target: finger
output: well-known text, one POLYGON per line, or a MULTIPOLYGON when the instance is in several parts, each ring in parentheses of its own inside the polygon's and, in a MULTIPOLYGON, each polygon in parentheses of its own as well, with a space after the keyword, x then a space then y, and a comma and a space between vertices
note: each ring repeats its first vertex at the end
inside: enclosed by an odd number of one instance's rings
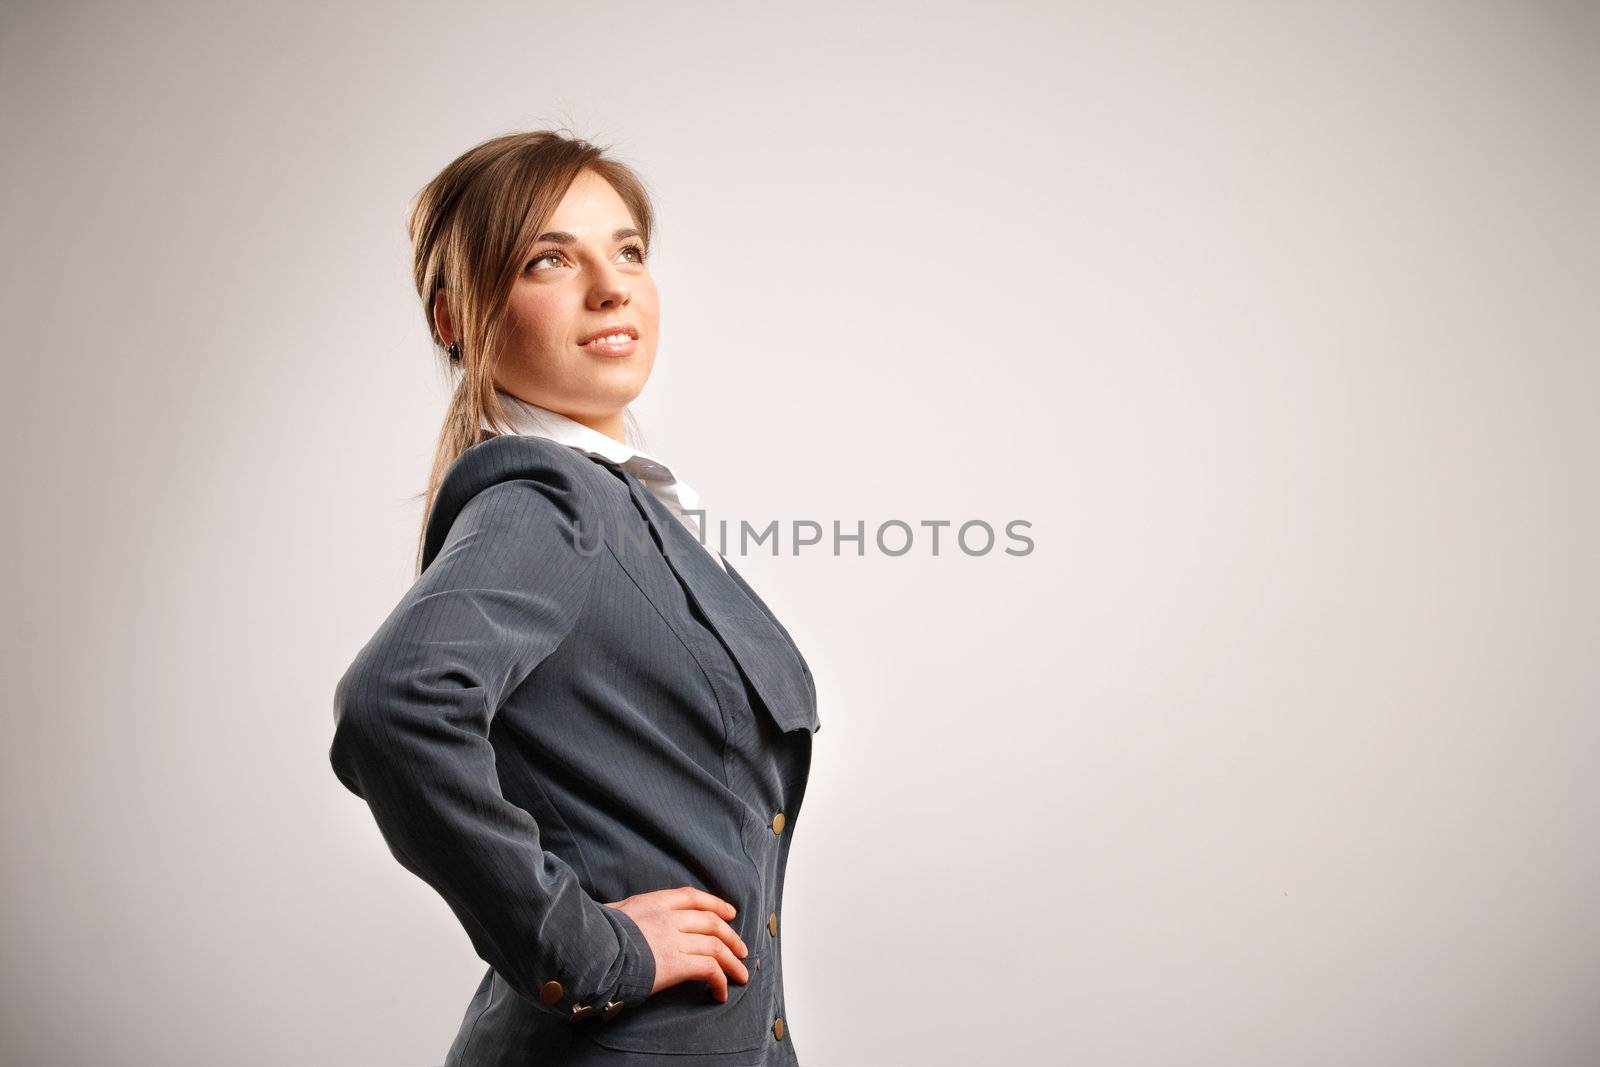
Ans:
POLYGON ((716 960, 708 956, 701 955, 695 957, 697 961, 696 967, 697 977, 709 984, 712 995, 719 1001, 724 1002, 728 999, 728 988, 726 976, 716 960))
POLYGON ((705 891, 692 886, 682 886, 673 901, 673 906, 680 909, 697 908, 712 911, 730 920, 736 913, 736 909, 728 902, 705 891))
POLYGON ((743 963, 736 958, 726 943, 712 935, 690 934, 688 939, 692 947, 686 949, 697 954, 713 958, 720 969, 737 978, 744 984, 749 982, 749 972, 743 963))
POLYGON ((673 906, 683 909, 699 909, 713 912, 731 919, 737 911, 730 903, 706 891, 693 886, 682 886, 673 906))
POLYGON ((741 958, 747 956, 749 951, 746 944, 738 934, 725 920, 707 910, 681 912, 679 929, 688 932, 710 934, 721 938, 741 958))
POLYGON ((718 959, 724 971, 736 979, 742 984, 748 984, 750 977, 749 969, 738 959, 725 943, 718 941, 716 951, 718 959))

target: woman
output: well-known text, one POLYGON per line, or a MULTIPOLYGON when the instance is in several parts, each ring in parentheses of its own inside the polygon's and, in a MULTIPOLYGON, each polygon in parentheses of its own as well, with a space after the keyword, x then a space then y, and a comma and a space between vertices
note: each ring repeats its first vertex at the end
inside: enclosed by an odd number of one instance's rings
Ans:
POLYGON ((337 683, 331 761, 342 783, 366 800, 393 855, 446 899, 488 967, 448 1053, 447 1064, 796 1065, 785 1017, 779 927, 785 867, 819 725, 810 670, 786 631, 739 574, 696 536, 694 493, 657 459, 628 445, 624 413, 650 376, 658 337, 658 295, 647 266, 654 212, 636 175, 586 142, 538 131, 496 138, 463 153, 421 192, 411 217, 416 282, 433 335, 457 378, 428 492, 417 579, 337 683))

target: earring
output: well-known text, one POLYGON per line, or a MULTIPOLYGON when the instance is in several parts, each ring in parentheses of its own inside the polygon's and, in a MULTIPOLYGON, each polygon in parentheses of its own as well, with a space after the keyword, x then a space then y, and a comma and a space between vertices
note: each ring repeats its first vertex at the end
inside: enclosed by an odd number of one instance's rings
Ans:
POLYGON ((450 344, 447 350, 450 360, 454 362, 458 362, 462 359, 459 341, 455 341, 450 344))

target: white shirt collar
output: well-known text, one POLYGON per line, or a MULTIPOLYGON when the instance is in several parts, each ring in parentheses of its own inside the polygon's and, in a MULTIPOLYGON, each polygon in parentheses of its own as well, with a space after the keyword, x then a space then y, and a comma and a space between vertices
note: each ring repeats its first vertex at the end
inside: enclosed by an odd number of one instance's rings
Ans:
MULTIPOLYGON (((498 396, 505 410, 512 432, 522 435, 543 437, 614 462, 628 470, 672 513, 725 569, 724 561, 705 541, 703 534, 704 515, 690 516, 685 513, 700 509, 699 494, 658 458, 562 414, 497 389, 498 396)), ((483 428, 492 429, 485 418, 483 428)))

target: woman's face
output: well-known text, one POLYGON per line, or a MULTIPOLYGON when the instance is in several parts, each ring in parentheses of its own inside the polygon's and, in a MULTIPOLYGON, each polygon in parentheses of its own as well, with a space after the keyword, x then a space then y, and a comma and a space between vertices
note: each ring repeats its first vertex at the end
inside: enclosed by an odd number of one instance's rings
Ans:
POLYGON ((508 299, 505 345, 497 367, 496 384, 519 398, 555 411, 622 440, 623 410, 642 390, 653 366, 657 344, 659 309, 657 287, 644 261, 642 238, 625 203, 612 186, 594 171, 584 170, 576 177, 526 258, 508 299), (620 347, 585 341, 595 334, 632 334, 620 347))

